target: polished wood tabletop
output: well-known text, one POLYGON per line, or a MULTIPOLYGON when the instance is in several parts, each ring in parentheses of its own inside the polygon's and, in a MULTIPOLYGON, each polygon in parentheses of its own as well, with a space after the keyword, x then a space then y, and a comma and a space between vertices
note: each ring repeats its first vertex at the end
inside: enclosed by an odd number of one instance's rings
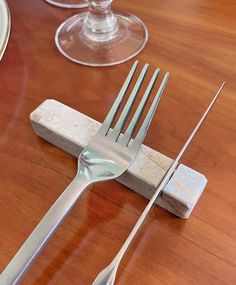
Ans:
MULTIPOLYGON (((167 88, 145 141, 146 145, 170 157, 175 157, 222 82, 226 80, 226 86, 203 126, 182 161, 186 165, 204 174, 208 180, 206 188, 196 207, 188 220, 183 220, 156 206, 120 265, 116 284, 127 285, 190 284, 236 284, 236 208, 236 26, 236 2, 232 0, 145 0, 114 0, 113 9, 127 11, 141 18, 149 29, 149 40, 144 50, 136 57, 141 63, 148 62, 152 68, 160 66, 163 73, 169 71, 171 75, 167 88)), ((103 120, 118 92, 134 59, 116 66, 99 68, 82 66, 68 61, 58 51, 54 42, 55 30, 64 20, 81 11, 56 8, 41 0, 8 0, 12 21, 12 28, 8 46, 0 66, 0 272, 5 267, 49 208, 76 174, 77 163, 75 158, 36 136, 30 124, 29 114, 46 99, 53 98, 99 121, 103 120)), ((131 230, 148 201, 115 181, 95 185, 84 194, 22 280, 22 284, 45 285, 91 284, 97 273, 112 260, 131 230)))

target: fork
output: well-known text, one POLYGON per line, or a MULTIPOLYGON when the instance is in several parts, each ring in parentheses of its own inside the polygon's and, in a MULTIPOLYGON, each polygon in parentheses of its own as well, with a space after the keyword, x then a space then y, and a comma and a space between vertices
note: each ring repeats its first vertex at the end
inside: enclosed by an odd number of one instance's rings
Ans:
POLYGON ((142 115, 148 99, 161 69, 156 69, 132 118, 123 136, 121 133, 126 122, 132 106, 141 86, 148 68, 148 64, 144 65, 140 74, 122 111, 120 116, 112 130, 111 127, 112 124, 123 99, 131 82, 138 64, 137 60, 133 65, 112 107, 103 123, 89 144, 81 153, 78 159, 78 170, 74 179, 49 210, 7 266, 0 276, 0 285, 15 285, 21 280, 28 269, 55 231, 72 208, 78 199, 88 186, 96 182, 104 181, 114 179, 124 173, 136 156, 145 136, 160 99, 168 80, 169 73, 166 73, 138 132, 134 139, 131 140, 133 134, 142 115))

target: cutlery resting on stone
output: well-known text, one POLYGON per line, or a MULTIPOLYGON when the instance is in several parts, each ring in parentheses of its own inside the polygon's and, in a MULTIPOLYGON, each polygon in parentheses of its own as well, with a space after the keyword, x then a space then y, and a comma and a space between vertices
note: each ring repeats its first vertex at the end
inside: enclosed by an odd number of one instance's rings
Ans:
POLYGON ((112 107, 103 123, 96 134, 88 145, 81 153, 78 159, 78 171, 74 179, 52 206, 19 250, 7 266, 0 276, 0 285, 10 285, 17 284, 23 277, 35 259, 64 219, 84 191, 93 183, 114 179, 123 174, 133 161, 143 141, 169 77, 169 73, 166 73, 146 115, 143 120, 140 128, 136 129, 140 121, 147 102, 149 98, 160 70, 156 69, 147 87, 137 108, 126 129, 123 128, 130 114, 132 106, 141 87, 148 68, 148 64, 144 65, 140 74, 120 115, 117 119, 113 128, 111 128, 118 110, 121 104, 135 73, 138 64, 137 60, 133 65, 112 107), (136 136, 132 137, 136 132, 136 136))

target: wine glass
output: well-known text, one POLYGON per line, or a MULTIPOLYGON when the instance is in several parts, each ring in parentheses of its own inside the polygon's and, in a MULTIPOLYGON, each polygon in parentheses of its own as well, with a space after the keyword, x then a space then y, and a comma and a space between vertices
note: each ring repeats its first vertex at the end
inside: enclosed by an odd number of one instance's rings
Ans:
POLYGON ((88 6, 88 3, 87 5, 86 0, 44 0, 47 2, 55 6, 61 7, 64 8, 83 8, 88 6))
POLYGON ((112 0, 86 0, 89 7, 88 12, 82 12, 68 19, 60 25, 57 30, 55 38, 56 44, 60 52, 66 57, 74 62, 91 66, 108 66, 118 64, 128 60, 138 54, 144 47, 147 41, 148 37, 147 29, 142 21, 135 16, 126 12, 111 11, 111 6, 112 0))

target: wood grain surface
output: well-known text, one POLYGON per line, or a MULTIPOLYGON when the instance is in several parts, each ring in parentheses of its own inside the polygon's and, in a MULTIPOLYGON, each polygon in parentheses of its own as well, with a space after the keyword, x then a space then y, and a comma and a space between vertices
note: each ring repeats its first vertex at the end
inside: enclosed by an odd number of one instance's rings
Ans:
MULTIPOLYGON (((160 66, 163 72, 170 71, 171 78, 145 142, 149 146, 173 158, 178 152, 223 80, 227 82, 225 89, 184 159, 185 164, 205 174, 209 181, 205 191, 189 220, 184 221, 159 208, 155 208, 121 264, 116 284, 126 285, 191 284, 234 284, 236 279, 236 226, 235 222, 236 160, 236 2, 232 0, 145 0, 114 0, 113 9, 128 11, 140 17, 145 23, 149 31, 149 41, 142 53, 136 57, 143 63, 148 61, 152 67, 160 66)), ((76 160, 69 155, 35 136, 30 125, 29 115, 44 99, 53 98, 76 109, 97 120, 102 121, 110 107, 131 65, 133 60, 114 67, 94 68, 74 64, 65 59, 57 50, 54 43, 55 32, 60 23, 79 11, 62 9, 50 6, 42 0, 8 0, 12 18, 12 29, 9 44, 0 66, 0 271, 2 271, 48 209, 73 178, 76 171, 76 160)), ((91 284, 96 275, 115 255, 126 238, 146 204, 146 200, 116 182, 106 182, 92 187, 80 200, 33 265, 22 282, 23 285, 49 285, 91 284)))

